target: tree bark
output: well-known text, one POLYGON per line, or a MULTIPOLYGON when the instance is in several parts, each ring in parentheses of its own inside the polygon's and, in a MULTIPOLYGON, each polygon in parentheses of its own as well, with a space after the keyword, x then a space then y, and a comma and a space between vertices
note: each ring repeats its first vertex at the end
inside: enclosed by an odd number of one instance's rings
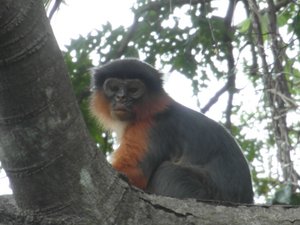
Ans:
POLYGON ((101 153, 90 140, 71 88, 61 54, 55 40, 43 8, 42 1, 36 0, 0 0, 0 158, 2 165, 10 180, 14 195, 0 197, 0 224, 11 225, 31 225, 35 224, 44 225, 74 224, 78 225, 97 224, 126 224, 130 225, 157 224, 208 224, 263 224, 281 225, 288 224, 300 224, 300 212, 299 208, 277 206, 268 207, 225 204, 192 200, 181 200, 147 194, 131 187, 112 170, 101 153))
POLYGON ((9 178, 16 202, 21 211, 31 214, 52 214, 57 212, 75 214, 91 214, 95 217, 102 217, 106 212, 106 207, 101 202, 106 201, 113 192, 117 194, 123 192, 107 163, 100 164, 99 161, 105 161, 103 155, 99 153, 91 141, 75 99, 63 60, 62 55, 57 45, 43 7, 42 1, 36 0, 2 0, 0 10, 0 158, 2 166, 9 178))
POLYGON ((176 224, 189 225, 244 225, 300 225, 300 211, 299 207, 283 206, 254 206, 213 203, 211 202, 202 202, 192 199, 182 200, 165 197, 145 194, 135 189, 127 189, 120 199, 115 199, 118 204, 117 208, 111 208, 110 212, 98 220, 82 216, 81 218, 67 215, 52 216, 52 217, 39 215, 31 216, 16 213, 16 209, 14 205, 11 197, 3 196, 0 199, 0 224, 27 225, 37 224, 42 225, 68 225, 72 224, 81 225, 93 224, 110 225, 172 225, 176 224))

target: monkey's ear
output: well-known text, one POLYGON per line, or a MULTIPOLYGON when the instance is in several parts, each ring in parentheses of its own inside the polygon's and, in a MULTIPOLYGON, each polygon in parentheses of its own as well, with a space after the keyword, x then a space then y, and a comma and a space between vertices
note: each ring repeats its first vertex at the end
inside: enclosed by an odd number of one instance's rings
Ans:
POLYGON ((97 89, 96 82, 96 76, 98 67, 91 67, 93 68, 89 68, 90 80, 91 80, 90 83, 90 91, 93 92, 97 89))

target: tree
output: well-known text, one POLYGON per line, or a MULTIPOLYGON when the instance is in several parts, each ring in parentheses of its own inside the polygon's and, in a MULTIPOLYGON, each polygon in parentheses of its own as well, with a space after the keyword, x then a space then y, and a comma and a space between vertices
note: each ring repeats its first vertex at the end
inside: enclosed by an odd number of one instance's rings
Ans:
POLYGON ((249 219, 254 224, 294 224, 299 223, 299 208, 277 206, 277 207, 242 206, 215 204, 211 202, 205 203, 194 200, 180 200, 149 195, 129 186, 113 171, 90 139, 71 88, 61 54, 56 43, 47 19, 41 2, 30 0, 1 0, 0 17, 0 133, 0 155, 2 165, 9 177, 14 194, 15 203, 11 196, 0 197, 0 224, 163 224, 249 224, 249 219))
POLYGON ((1 17, 1 56, 0 63, 1 101, 0 124, 1 136, 0 140, 1 146, 1 163, 9 178, 16 202, 20 210, 36 213, 51 213, 55 211, 84 213, 90 214, 87 209, 92 208, 96 209, 101 207, 91 206, 101 204, 93 200, 92 195, 103 197, 104 192, 100 193, 102 182, 106 183, 113 173, 105 163, 101 168, 97 161, 104 160, 103 155, 98 153, 90 139, 80 112, 73 94, 61 53, 53 36, 49 22, 45 15, 42 3, 38 1, 2 1, 0 13, 1 17), (100 175, 101 179, 95 179, 100 175))
MULTIPOLYGON (((295 86, 293 82, 288 81, 294 74, 294 69, 292 65, 295 62, 287 57, 287 48, 279 32, 276 12, 284 5, 290 3, 290 1, 282 1, 281 4, 276 5, 272 0, 268 0, 267 2, 269 10, 263 14, 268 18, 268 26, 266 31, 263 30, 260 16, 257 12, 260 10, 256 1, 249 1, 250 10, 253 22, 253 30, 256 34, 256 42, 258 46, 256 50, 253 50, 261 57, 262 79, 265 90, 265 95, 271 116, 271 122, 274 133, 274 140, 278 149, 278 159, 282 169, 284 182, 292 187, 292 192, 295 192, 299 186, 299 181, 300 177, 294 168, 290 153, 294 148, 291 137, 295 131, 293 128, 289 129, 287 122, 288 112, 292 109, 299 108, 292 95, 291 87, 295 86), (268 32, 268 36, 271 53, 267 53, 268 49, 264 45, 264 36, 266 35, 264 32, 268 32), (273 61, 271 65, 267 62, 267 56, 269 55, 273 56, 273 61)), ((297 78, 297 72, 295 74, 297 78)), ((294 5, 289 6, 293 7, 294 5)))

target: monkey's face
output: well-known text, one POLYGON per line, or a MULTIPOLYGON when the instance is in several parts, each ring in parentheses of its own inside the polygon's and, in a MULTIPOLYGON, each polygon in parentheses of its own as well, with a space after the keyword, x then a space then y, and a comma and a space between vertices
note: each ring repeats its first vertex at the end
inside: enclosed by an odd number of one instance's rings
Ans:
POLYGON ((104 93, 110 102, 110 109, 112 117, 118 119, 122 121, 127 121, 134 120, 136 116, 135 109, 136 104, 142 100, 146 92, 146 88, 144 84, 141 80, 137 79, 125 79, 109 78, 104 81, 103 88, 104 93))

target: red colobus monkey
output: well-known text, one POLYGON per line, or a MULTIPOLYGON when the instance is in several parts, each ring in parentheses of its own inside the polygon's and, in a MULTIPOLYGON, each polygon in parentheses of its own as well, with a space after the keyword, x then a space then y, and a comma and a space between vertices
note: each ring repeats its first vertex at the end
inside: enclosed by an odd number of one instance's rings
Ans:
POLYGON ((185 107, 176 102, 164 91, 161 78, 162 74, 150 65, 135 59, 116 60, 94 70, 92 82, 93 92, 91 102, 91 109, 93 113, 107 129, 117 132, 120 142, 120 146, 113 155, 112 166, 118 171, 126 175, 130 183, 148 192, 178 198, 193 198, 248 203, 253 203, 253 195, 251 179, 248 165, 238 145, 231 135, 222 126, 200 113, 185 107))

